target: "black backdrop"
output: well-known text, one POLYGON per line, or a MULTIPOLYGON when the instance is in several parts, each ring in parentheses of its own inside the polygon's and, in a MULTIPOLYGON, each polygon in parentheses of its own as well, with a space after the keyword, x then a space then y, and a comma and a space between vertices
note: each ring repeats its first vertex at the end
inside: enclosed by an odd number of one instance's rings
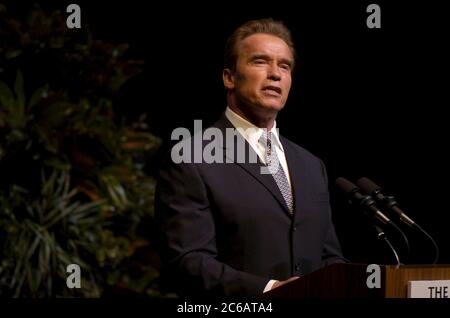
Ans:
MULTIPOLYGON (((339 175, 354 180, 362 176, 369 177, 397 197, 404 209, 436 238, 441 248, 440 263, 450 263, 450 235, 448 229, 447 184, 448 164, 445 108, 449 105, 448 91, 449 85, 449 28, 446 10, 437 3, 385 2, 373 1, 381 6, 381 29, 368 29, 366 25, 366 6, 372 2, 358 1, 340 1, 300 3, 294 1, 250 2, 240 3, 231 1, 203 4, 193 2, 97 1, 78 1, 81 7, 83 27, 88 24, 97 37, 116 43, 129 42, 133 56, 145 59, 145 72, 129 86, 128 98, 122 102, 123 110, 134 116, 144 111, 149 112, 149 121, 154 133, 167 141, 173 129, 181 126, 193 129, 193 119, 202 119, 205 126, 213 122, 225 108, 225 94, 221 83, 222 55, 225 38, 240 24, 250 19, 268 17, 283 20, 292 31, 299 56, 290 97, 285 109, 278 116, 278 125, 282 134, 322 158, 327 166, 335 224, 346 256, 353 262, 393 262, 387 248, 375 240, 375 234, 360 212, 350 207, 334 186, 334 181, 339 175)), ((413 248, 412 262, 428 263, 432 258, 431 245, 423 238, 407 231, 413 248)), ((53 1, 42 5, 64 10, 69 2, 53 1)), ((17 11, 25 8, 27 4, 15 4, 17 11)), ((392 241, 400 247, 401 242, 393 235, 392 241)))

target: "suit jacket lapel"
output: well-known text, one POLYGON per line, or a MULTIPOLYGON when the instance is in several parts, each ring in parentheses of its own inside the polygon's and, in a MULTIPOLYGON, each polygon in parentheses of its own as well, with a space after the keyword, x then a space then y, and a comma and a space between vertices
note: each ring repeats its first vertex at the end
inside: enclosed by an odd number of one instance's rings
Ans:
POLYGON ((224 156, 233 162, 233 163, 238 165, 246 171, 263 185, 265 186, 270 193, 279 203, 283 208, 286 214, 290 217, 290 212, 284 199, 272 175, 268 174, 261 174, 261 168, 265 166, 260 160, 258 156, 248 142, 238 133, 237 133, 235 138, 241 139, 231 144, 234 148, 233 155, 231 156, 227 154, 226 132, 226 128, 235 128, 227 118, 223 115, 222 117, 214 126, 218 128, 222 131, 224 138, 224 156), (244 143, 245 145, 245 161, 241 163, 238 159, 237 149, 239 142, 244 143), (249 159, 252 158, 257 158, 257 163, 251 163, 249 159))
POLYGON ((294 216, 296 219, 299 217, 305 203, 304 196, 307 190, 307 183, 304 181, 306 180, 307 168, 305 161, 301 157, 296 154, 296 151, 293 146, 282 137, 280 135, 280 140, 283 145, 290 175, 291 184, 294 201, 294 216))

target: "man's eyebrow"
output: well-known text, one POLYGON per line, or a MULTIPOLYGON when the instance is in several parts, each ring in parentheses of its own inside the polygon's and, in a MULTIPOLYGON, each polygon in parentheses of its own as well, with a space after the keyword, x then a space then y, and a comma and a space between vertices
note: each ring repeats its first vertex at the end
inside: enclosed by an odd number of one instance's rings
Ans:
MULTIPOLYGON (((250 56, 250 60, 262 59, 267 60, 272 60, 272 59, 269 55, 261 53, 256 53, 250 56)), ((278 61, 280 61, 280 63, 289 65, 291 68, 293 64, 293 60, 286 58, 282 58, 278 61)))
POLYGON ((282 58, 281 60, 280 58, 280 61, 282 64, 286 64, 291 67, 292 67, 293 63, 293 60, 289 59, 282 58))
POLYGON ((250 56, 251 61, 252 60, 259 59, 264 59, 269 60, 271 59, 269 55, 261 53, 256 53, 250 56))

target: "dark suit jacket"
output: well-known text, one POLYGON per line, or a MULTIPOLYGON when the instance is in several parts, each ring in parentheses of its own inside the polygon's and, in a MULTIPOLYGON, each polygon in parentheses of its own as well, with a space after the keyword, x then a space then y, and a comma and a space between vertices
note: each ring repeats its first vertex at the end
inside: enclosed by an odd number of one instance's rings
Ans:
MULTIPOLYGON (((305 275, 329 263, 343 260, 331 217, 326 171, 322 161, 306 150, 284 138, 280 137, 288 164, 294 196, 294 212, 292 217, 272 176, 260 173, 261 163, 236 163, 236 150, 233 163, 187 163, 175 164, 169 157, 162 163, 156 193, 156 210, 162 232, 162 255, 170 275, 181 294, 236 295, 254 296, 260 294, 270 279, 284 280, 292 276, 305 275)), ((214 126, 223 131, 234 126, 223 116, 214 126)), ((253 151, 245 140, 246 151, 253 151)))

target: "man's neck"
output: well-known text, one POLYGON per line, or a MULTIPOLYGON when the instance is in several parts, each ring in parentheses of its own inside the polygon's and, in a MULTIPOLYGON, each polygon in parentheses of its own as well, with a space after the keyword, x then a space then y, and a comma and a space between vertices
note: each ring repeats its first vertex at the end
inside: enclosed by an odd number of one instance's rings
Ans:
POLYGON ((229 105, 230 109, 237 114, 253 124, 258 127, 262 128, 266 128, 267 130, 271 130, 274 125, 274 124, 276 117, 276 113, 274 114, 255 114, 249 111, 244 107, 238 107, 235 105, 229 105))

